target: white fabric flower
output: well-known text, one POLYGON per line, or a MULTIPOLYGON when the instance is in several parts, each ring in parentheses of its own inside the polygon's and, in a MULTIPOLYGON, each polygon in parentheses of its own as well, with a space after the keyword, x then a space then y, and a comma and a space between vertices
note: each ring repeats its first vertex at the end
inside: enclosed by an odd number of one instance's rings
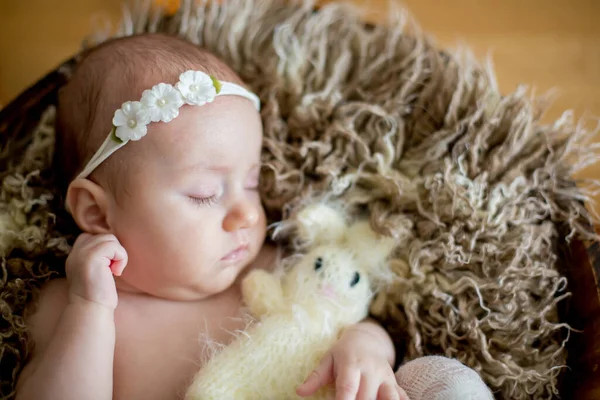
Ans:
POLYGON ((200 71, 194 71, 190 70, 183 73, 179 76, 179 81, 176 86, 183 96, 187 104, 194 105, 203 105, 212 102, 217 95, 217 91, 211 77, 205 73, 200 71))
POLYGON ((122 108, 116 111, 113 118, 113 124, 116 128, 115 135, 120 139, 125 142, 129 140, 138 140, 147 134, 147 125, 150 121, 150 119, 147 111, 140 102, 136 101, 133 102, 129 101, 122 104, 122 108))
POLYGON ((142 95, 141 102, 146 109, 152 122, 169 122, 179 115, 179 109, 184 103, 181 93, 170 84, 160 83, 147 90, 145 90, 142 95))

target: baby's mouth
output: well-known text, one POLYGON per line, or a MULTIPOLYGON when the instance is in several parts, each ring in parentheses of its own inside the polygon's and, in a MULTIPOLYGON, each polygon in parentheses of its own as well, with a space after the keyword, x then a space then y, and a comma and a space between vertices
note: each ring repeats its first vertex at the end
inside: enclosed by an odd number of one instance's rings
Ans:
POLYGON ((235 249, 226 255, 220 260, 225 261, 238 261, 246 257, 249 253, 249 246, 246 244, 244 244, 235 249))

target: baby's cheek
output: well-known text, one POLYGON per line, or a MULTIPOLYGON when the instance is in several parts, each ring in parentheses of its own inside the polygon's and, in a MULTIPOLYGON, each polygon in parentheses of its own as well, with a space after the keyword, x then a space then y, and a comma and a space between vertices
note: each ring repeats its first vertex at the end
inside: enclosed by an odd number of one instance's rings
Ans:
POLYGON ((259 234, 259 236, 263 238, 263 241, 266 234, 266 214, 264 208, 260 204, 259 211, 259 218, 257 224, 256 229, 259 234))

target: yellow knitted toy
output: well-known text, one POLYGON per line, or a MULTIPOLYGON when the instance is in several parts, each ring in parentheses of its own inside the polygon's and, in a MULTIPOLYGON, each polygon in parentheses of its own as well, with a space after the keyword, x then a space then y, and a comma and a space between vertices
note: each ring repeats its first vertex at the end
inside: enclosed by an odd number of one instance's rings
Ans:
MULTIPOLYGON (((294 257, 293 266, 280 278, 263 270, 252 270, 242 283, 243 297, 251 313, 258 321, 249 327, 248 331, 210 360, 195 377, 185 396, 186 400, 274 400, 301 399, 294 391, 318 364, 337 339, 344 328, 365 318, 373 292, 370 279, 383 264, 394 245, 394 239, 377 236, 366 221, 359 221, 348 226, 342 213, 327 205, 311 205, 303 209, 297 216, 298 235, 307 245, 308 252, 294 257)), ((332 387, 317 392, 311 399, 325 399, 332 387)))

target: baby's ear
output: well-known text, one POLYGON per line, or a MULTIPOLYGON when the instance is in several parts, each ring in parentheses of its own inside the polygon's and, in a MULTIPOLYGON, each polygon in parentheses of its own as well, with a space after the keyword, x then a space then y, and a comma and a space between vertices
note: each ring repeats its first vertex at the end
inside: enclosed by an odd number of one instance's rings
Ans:
POLYGON ((343 236, 347 228, 344 214, 338 209, 326 204, 315 204, 304 207, 296 216, 298 228, 298 234, 301 239, 308 243, 328 243, 337 241, 343 236))
POLYGON ((361 220, 350 226, 347 235, 347 240, 349 248, 353 249, 359 256, 367 270, 375 273, 375 269, 380 269, 383 263, 397 245, 397 241, 392 237, 379 235, 372 229, 368 220, 361 220))
POLYGON ((107 221, 107 194, 104 189, 97 184, 87 179, 75 179, 69 186, 67 191, 66 200, 68 209, 80 229, 88 233, 95 234, 110 233, 110 228, 107 221))

